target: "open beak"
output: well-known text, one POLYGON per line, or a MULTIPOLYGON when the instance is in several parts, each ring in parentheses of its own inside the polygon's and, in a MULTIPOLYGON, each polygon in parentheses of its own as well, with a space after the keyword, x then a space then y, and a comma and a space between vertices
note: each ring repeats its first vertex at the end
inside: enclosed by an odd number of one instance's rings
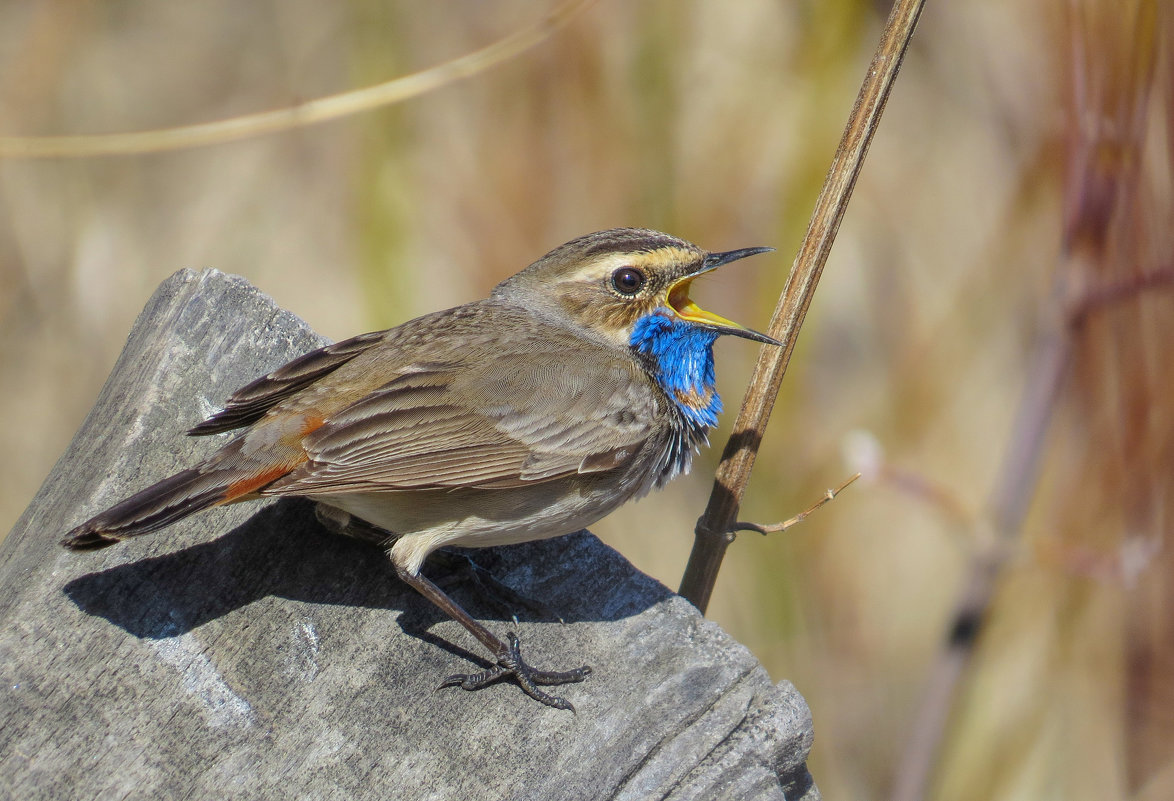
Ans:
POLYGON ((736 336, 763 343, 781 346, 779 341, 700 308, 689 298, 689 286, 695 278, 724 264, 750 256, 775 250, 768 247, 754 247, 707 255, 697 271, 678 280, 670 286, 668 297, 668 304, 680 319, 706 327, 723 334, 736 336))

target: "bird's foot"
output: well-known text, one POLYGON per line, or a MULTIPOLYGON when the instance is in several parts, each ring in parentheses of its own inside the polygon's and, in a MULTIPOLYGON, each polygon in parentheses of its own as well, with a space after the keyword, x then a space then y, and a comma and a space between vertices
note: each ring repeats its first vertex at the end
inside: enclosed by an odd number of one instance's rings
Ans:
POLYGON ((539 686, 552 686, 583 681, 592 671, 587 665, 568 671, 549 671, 539 670, 527 664, 521 657, 519 637, 513 632, 508 632, 509 649, 497 659, 497 664, 488 670, 473 674, 456 674, 446 677, 437 689, 456 685, 466 690, 476 690, 507 678, 512 677, 527 695, 545 705, 574 712, 574 706, 563 698, 549 694, 539 689, 539 686))

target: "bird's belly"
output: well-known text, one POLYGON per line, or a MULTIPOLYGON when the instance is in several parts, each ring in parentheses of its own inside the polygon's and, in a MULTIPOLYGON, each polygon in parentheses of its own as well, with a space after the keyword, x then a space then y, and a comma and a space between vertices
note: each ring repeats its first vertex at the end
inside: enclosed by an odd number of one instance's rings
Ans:
POLYGON ((568 534, 593 524, 623 503, 629 495, 596 481, 579 479, 549 482, 520 488, 481 490, 474 489, 363 493, 319 496, 316 500, 341 509, 397 535, 391 550, 393 561, 415 574, 429 553, 443 546, 482 547, 523 542, 568 534))

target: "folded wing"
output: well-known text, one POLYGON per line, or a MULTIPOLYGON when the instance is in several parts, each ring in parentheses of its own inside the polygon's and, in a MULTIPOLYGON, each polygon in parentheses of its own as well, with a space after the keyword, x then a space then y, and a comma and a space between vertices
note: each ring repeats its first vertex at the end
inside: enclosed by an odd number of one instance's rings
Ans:
POLYGON ((516 358, 516 346, 507 357, 491 344, 463 350, 460 362, 420 361, 404 366, 395 378, 346 408, 335 413, 302 441, 309 460, 262 491, 262 495, 318 494, 434 488, 494 488, 520 486, 574 474, 613 470, 630 462, 655 431, 659 399, 654 384, 629 360, 601 348, 577 349, 574 360, 567 357, 569 343, 547 333, 525 344, 526 359, 516 358))

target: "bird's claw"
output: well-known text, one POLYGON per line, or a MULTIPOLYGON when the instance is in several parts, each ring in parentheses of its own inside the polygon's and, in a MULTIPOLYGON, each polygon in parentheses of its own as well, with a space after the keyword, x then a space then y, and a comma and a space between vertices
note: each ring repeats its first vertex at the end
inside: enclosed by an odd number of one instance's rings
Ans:
POLYGON ((513 632, 508 632, 509 646, 507 651, 499 657, 495 666, 482 672, 471 674, 453 674, 444 679, 438 689, 457 685, 466 690, 477 690, 501 680, 512 677, 527 695, 545 705, 574 712, 574 706, 563 698, 551 695, 539 689, 539 685, 552 686, 583 681, 591 672, 590 666, 584 666, 568 671, 551 671, 539 670, 527 664, 521 657, 519 637, 513 632))

